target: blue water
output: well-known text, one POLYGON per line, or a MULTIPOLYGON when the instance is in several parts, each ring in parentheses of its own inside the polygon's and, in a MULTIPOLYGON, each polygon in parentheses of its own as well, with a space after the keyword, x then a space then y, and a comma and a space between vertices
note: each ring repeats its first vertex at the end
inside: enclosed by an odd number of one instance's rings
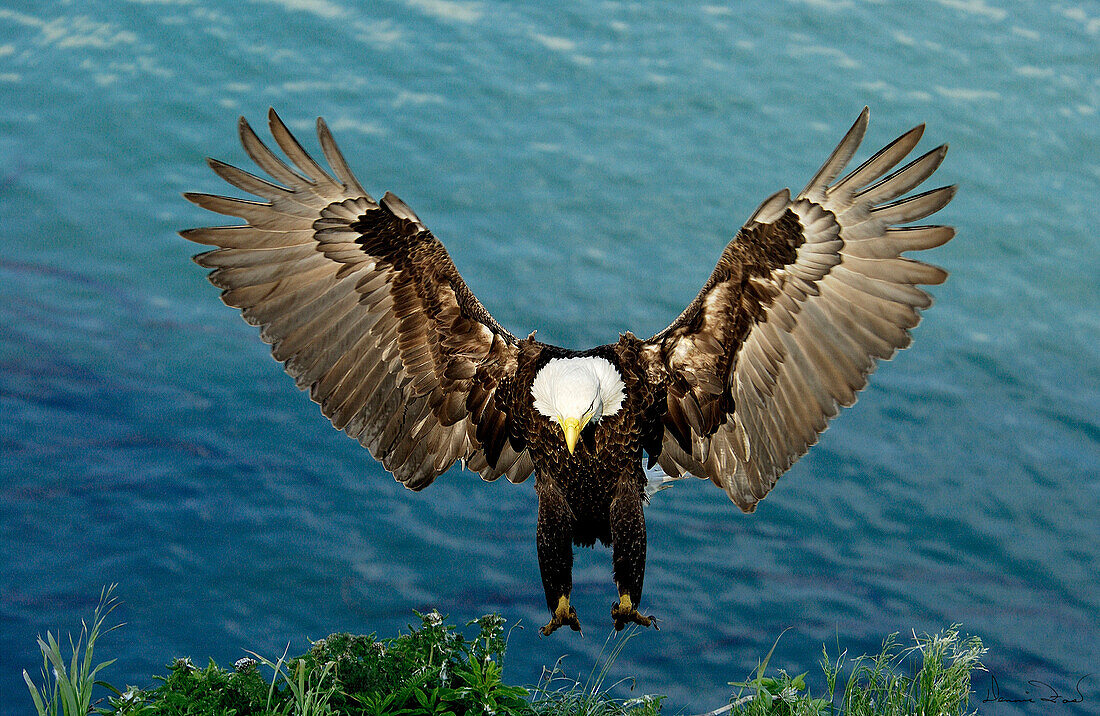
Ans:
POLYGON ((444 0, 356 3, 349 0, 7 2, 0 16, 0 715, 26 713, 31 705, 19 672, 39 667, 35 635, 78 628, 105 584, 118 582, 124 627, 101 641, 102 654, 120 658, 103 676, 114 683, 144 685, 176 655, 231 663, 249 648, 272 656, 338 630, 395 634, 420 610, 437 607, 458 623, 493 610, 527 627, 511 636, 507 678, 529 684, 564 653, 573 672, 586 675, 609 630, 610 558, 605 550, 578 552, 574 601, 588 631, 537 638, 545 613, 533 540, 536 502, 531 485, 491 484, 455 469, 423 493, 406 492, 295 389, 249 326, 220 302, 175 230, 217 220, 179 198, 182 190, 223 191, 202 157, 247 163, 233 129, 239 113, 259 124, 272 104, 313 149, 312 119, 324 114, 366 188, 400 194, 446 244, 473 291, 509 330, 576 347, 659 330, 695 295, 725 243, 762 198, 784 185, 799 189, 866 103, 873 109, 866 154, 919 121, 929 122, 924 146, 953 145, 937 178, 962 188, 940 217, 960 232, 929 258, 952 271, 909 349, 879 369, 870 386, 750 517, 741 515, 718 490, 696 480, 660 494, 648 509, 650 548, 644 604, 663 624, 629 642, 611 677, 636 676, 636 692, 668 694, 669 713, 717 708, 787 626, 772 664, 812 674, 823 642, 869 652, 889 632, 936 631, 955 622, 985 639, 1002 694, 1020 697, 1032 678, 1067 692, 1086 673, 1082 705, 985 705, 983 713, 1100 713, 1100 115, 1100 5, 979 0, 897 4, 818 0, 737 6, 593 1, 563 4, 444 0))

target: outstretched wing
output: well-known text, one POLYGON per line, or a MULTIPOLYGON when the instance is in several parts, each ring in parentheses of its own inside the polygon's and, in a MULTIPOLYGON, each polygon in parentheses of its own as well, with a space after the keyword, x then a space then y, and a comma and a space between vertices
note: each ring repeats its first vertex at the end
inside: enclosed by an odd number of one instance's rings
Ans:
POLYGON ((220 248, 195 256, 228 305, 239 308, 247 322, 261 327, 260 335, 300 388, 307 389, 334 426, 355 438, 407 487, 419 491, 459 459, 490 481, 504 474, 515 483, 526 478, 534 469, 523 445, 509 438, 508 416, 498 392, 506 391, 516 368, 517 340, 490 316, 463 281, 443 246, 400 199, 388 193, 377 202, 364 191, 350 171, 323 120, 316 122, 319 138, 331 175, 305 152, 272 109, 268 115, 272 136, 294 166, 290 167, 261 142, 243 117, 239 123, 240 138, 248 154, 277 184, 213 159, 208 164, 227 182, 267 201, 257 202, 204 194, 185 194, 187 199, 208 210, 245 219, 246 225, 199 228, 180 232, 185 239, 220 248))
POLYGON ((940 283, 947 279, 945 270, 900 256, 903 252, 940 246, 955 235, 947 226, 896 226, 927 217, 951 201, 955 187, 943 187, 900 199, 930 176, 944 159, 947 146, 940 146, 885 177, 918 144, 923 124, 904 134, 839 181, 833 182, 855 153, 868 124, 867 108, 804 190, 792 199, 786 189, 765 201, 726 248, 702 291, 674 323, 646 343, 651 369, 668 384, 666 428, 658 463, 673 478, 690 474, 711 479, 744 511, 752 511, 780 477, 814 443, 841 406, 853 404, 879 359, 888 359, 911 342, 909 330, 919 323, 919 310, 931 306, 931 297, 915 285, 940 283))

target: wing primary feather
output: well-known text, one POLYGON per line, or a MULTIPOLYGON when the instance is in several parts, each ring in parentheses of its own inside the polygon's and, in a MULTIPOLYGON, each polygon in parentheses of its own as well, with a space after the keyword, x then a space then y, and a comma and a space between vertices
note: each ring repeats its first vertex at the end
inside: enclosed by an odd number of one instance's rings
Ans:
POLYGON ((226 215, 245 219, 250 225, 259 229, 270 229, 277 230, 300 224, 305 214, 289 210, 297 205, 291 204, 277 208, 266 202, 259 202, 204 193, 188 192, 183 195, 185 199, 207 210, 226 215))
POLYGON ((871 278, 898 284, 917 284, 938 285, 945 281, 948 274, 944 269, 933 265, 907 258, 864 258, 845 256, 845 267, 871 278))
POLYGON ((273 108, 269 108, 268 115, 269 128, 276 142, 287 156, 309 180, 311 184, 320 185, 327 184, 329 189, 333 190, 341 188, 338 184, 304 149, 289 130, 273 108))
POLYGON ((311 257, 316 254, 315 248, 307 244, 301 244, 283 247, 274 247, 263 249, 217 249, 196 255, 193 259, 197 264, 206 268, 245 268, 256 265, 286 263, 293 263, 299 260, 311 257))
POLYGON ((270 200, 279 199, 294 201, 294 195, 292 191, 220 160, 208 157, 206 161, 208 165, 217 175, 230 184, 249 193, 266 198, 270 200))
POLYGON ((246 119, 242 116, 238 121, 238 127, 240 139, 246 152, 255 163, 277 181, 289 187, 296 188, 310 183, 292 170, 265 145, 256 134, 246 119))
POLYGON ((182 238, 196 243, 226 248, 261 249, 313 243, 313 234, 312 230, 279 231, 258 229, 248 224, 235 226, 200 227, 179 231, 182 238))
POLYGON ((848 268, 842 263, 831 272, 829 276, 834 276, 840 282, 864 294, 880 298, 886 301, 921 309, 925 309, 931 306, 932 301, 930 296, 922 290, 908 284, 896 284, 871 278, 848 268))
POLYGON ((928 152, 897 171, 856 193, 855 197, 866 204, 875 205, 900 197, 930 177, 940 165, 946 156, 949 145, 945 144, 928 152))
POLYGON ((869 108, 865 106, 857 119, 825 162, 801 192, 796 196, 800 198, 805 197, 817 200, 823 197, 817 196, 817 192, 821 192, 827 185, 835 179, 851 159, 861 143, 867 127, 869 118, 869 108))
POLYGON ((903 252, 934 248, 944 244, 955 236, 954 228, 946 226, 931 225, 927 226, 912 226, 890 227, 885 231, 883 236, 845 242, 843 252, 846 256, 864 258, 898 258, 903 252))
POLYGON ((953 185, 938 188, 884 205, 876 207, 871 210, 871 216, 889 225, 906 223, 924 218, 944 207, 955 195, 957 187, 953 185))
POLYGON ((920 124, 897 138, 876 153, 856 169, 839 181, 829 190, 830 194, 848 191, 854 193, 860 188, 874 181, 894 167, 909 154, 919 141, 925 129, 925 125, 920 124))
POLYGON ((211 281, 217 281, 216 285, 223 287, 233 287, 245 285, 253 285, 272 282, 292 276, 294 271, 322 270, 327 267, 327 260, 322 254, 314 253, 292 265, 279 263, 271 264, 255 264, 238 268, 220 268, 211 273, 211 281))
POLYGON ((369 200, 373 204, 374 200, 361 186, 346 162, 325 121, 320 116, 317 120, 317 131, 323 154, 336 175, 344 184, 349 191, 369 200))

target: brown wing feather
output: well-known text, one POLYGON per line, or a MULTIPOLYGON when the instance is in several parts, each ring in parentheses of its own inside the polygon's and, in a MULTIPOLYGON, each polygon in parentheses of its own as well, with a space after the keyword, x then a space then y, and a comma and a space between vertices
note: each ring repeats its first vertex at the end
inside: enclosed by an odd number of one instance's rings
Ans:
POLYGON ((247 225, 190 229, 180 234, 191 241, 220 247, 194 257, 197 263, 213 270, 209 277, 227 304, 239 308, 247 322, 261 327, 261 335, 301 389, 307 389, 334 426, 360 441, 400 481, 412 489, 422 489, 459 459, 488 480, 504 475, 514 482, 525 480, 534 469, 520 438, 511 435, 506 405, 497 394, 516 371, 517 340, 491 317, 461 278, 443 246, 403 201, 388 193, 377 202, 356 182, 323 120, 318 120, 318 136, 332 175, 309 156, 273 111, 268 115, 272 134, 291 166, 264 145, 242 117, 238 128, 246 152, 277 184, 216 160, 208 161, 216 173, 232 185, 266 200, 257 202, 203 194, 186 194, 187 199, 211 211, 243 218, 247 225))
POLYGON ((805 189, 793 200, 785 189, 766 200, 726 248, 702 291, 677 320, 646 343, 645 354, 652 365, 659 366, 668 385, 666 431, 658 463, 673 478, 692 474, 712 480, 742 509, 751 512, 779 478, 815 441, 842 406, 852 405, 879 359, 887 359, 911 341, 909 330, 919 322, 919 310, 931 306, 931 298, 915 284, 940 284, 948 275, 942 269, 899 256, 902 252, 932 248, 948 241, 955 232, 944 226, 893 226, 926 217, 942 208, 954 195, 954 186, 897 199, 930 177, 943 159, 947 146, 937 148, 887 175, 914 148, 923 131, 922 125, 904 134, 845 177, 834 183, 857 149, 867 127, 867 108, 805 189))

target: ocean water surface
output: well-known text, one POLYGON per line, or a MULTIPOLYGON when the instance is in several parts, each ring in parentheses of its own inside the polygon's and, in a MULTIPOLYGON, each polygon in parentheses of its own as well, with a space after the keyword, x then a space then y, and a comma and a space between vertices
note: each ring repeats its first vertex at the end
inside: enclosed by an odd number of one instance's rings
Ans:
MULTIPOLYGON (((273 656, 338 630, 390 635, 433 607, 460 623, 494 610, 525 628, 511 634, 506 677, 529 684, 559 658, 585 676, 610 629, 610 554, 604 549, 578 551, 573 598, 587 632, 538 638, 545 614, 534 542, 536 499, 531 484, 488 483, 455 468, 422 493, 405 491, 359 446, 334 430, 270 357, 254 330, 220 302, 176 230, 219 220, 180 199, 180 192, 226 190, 202 161, 208 155, 251 168, 235 137, 239 114, 259 127, 272 105, 313 151, 312 119, 323 114, 367 190, 397 192, 445 243, 472 290, 508 330, 576 348, 660 330, 694 297, 724 245, 763 197, 784 186, 800 189, 866 103, 872 124, 858 161, 916 123, 928 122, 923 148, 952 143, 937 180, 961 186, 938 220, 958 227, 958 238, 926 256, 951 272, 909 348, 887 365, 750 517, 707 483, 687 480, 657 496, 647 510, 650 540, 644 607, 663 621, 628 644, 611 677, 633 677, 636 692, 667 694, 670 714, 718 708, 787 627, 772 664, 813 678, 822 643, 872 652, 887 633, 935 632, 955 622, 987 641, 989 667, 1003 694, 1021 698, 1033 678, 1069 694, 1085 674, 1079 704, 983 704, 983 714, 1100 713, 1100 122, 1100 5, 966 0, 897 4, 819 0, 742 5, 600 1, 552 4, 480 0, 6 1, 0 9, 0 715, 31 709, 20 671, 38 672, 37 634, 78 629, 105 584, 118 582, 123 626, 100 643, 112 683, 144 685, 174 656, 231 663, 249 649, 273 656)), ((979 673, 974 684, 984 697, 991 675, 979 673)))

